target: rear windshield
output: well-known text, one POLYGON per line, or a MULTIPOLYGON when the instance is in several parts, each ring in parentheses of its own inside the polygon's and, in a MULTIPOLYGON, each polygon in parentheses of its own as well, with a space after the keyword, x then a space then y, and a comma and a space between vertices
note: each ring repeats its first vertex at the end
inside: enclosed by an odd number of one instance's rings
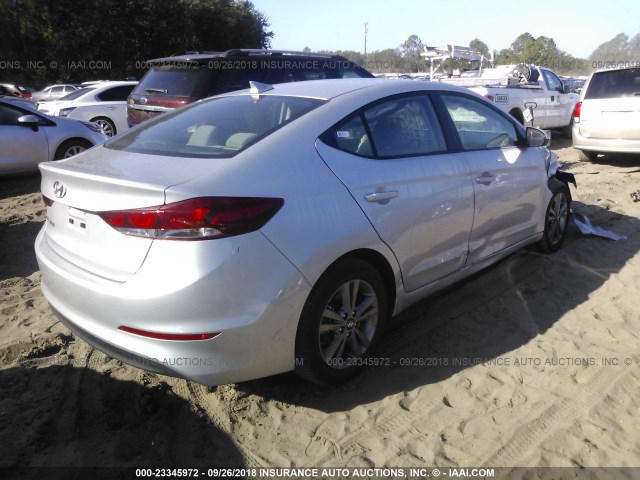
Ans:
POLYGON ((623 97, 636 96, 640 96, 640 69, 635 69, 615 70, 598 72, 593 75, 584 98, 587 99, 599 99, 623 97))
POLYGON ((321 105, 324 101, 316 99, 264 95, 259 99, 246 94, 240 96, 222 97, 195 104, 158 117, 105 143, 105 147, 116 150, 156 155, 183 157, 208 158, 232 157, 275 131, 321 105))
POLYGON ((205 66, 199 66, 195 65, 192 67, 184 68, 168 66, 155 67, 149 70, 135 89, 133 93, 143 95, 166 95, 174 97, 194 97, 201 98, 209 95, 207 89, 213 82, 213 72, 205 66))

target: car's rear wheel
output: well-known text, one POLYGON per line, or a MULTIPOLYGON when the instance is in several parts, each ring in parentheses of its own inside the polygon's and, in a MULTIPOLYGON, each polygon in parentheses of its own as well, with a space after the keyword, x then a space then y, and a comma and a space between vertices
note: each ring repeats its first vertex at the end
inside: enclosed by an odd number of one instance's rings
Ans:
POLYGON ((547 253, 554 253, 560 249, 565 239, 569 225, 570 203, 570 193, 568 188, 565 184, 561 183, 555 187, 553 194, 546 211, 543 237, 540 242, 540 248, 547 253))
POLYGON ((104 133, 109 137, 114 136, 117 132, 115 125, 110 119, 103 117, 96 117, 90 121, 93 122, 100 126, 104 133))
POLYGON ((81 139, 71 139, 62 143, 56 152, 54 159, 59 160, 72 157, 92 147, 91 143, 85 140, 81 139))
POLYGON ((340 261, 332 266, 319 280, 314 287, 303 309, 297 331, 295 350, 296 357, 295 368, 297 374, 313 382, 323 384, 333 384, 347 381, 359 373, 374 349, 387 316, 387 296, 381 276, 370 264, 358 259, 351 258, 340 261))
POLYGON ((598 155, 598 152, 593 151, 579 150, 579 160, 582 161, 588 162, 592 162, 596 160, 598 155))

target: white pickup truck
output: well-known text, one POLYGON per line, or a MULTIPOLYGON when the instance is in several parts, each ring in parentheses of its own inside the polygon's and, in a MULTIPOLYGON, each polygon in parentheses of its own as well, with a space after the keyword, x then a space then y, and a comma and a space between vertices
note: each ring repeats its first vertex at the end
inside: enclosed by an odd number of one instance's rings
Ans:
POLYGON ((440 82, 464 86, 495 102, 498 107, 512 115, 524 125, 537 127, 545 129, 563 129, 563 133, 570 136, 574 108, 580 95, 570 92, 554 72, 546 68, 521 64, 485 69, 481 75, 465 76, 468 72, 463 73, 460 78, 441 78, 440 82))

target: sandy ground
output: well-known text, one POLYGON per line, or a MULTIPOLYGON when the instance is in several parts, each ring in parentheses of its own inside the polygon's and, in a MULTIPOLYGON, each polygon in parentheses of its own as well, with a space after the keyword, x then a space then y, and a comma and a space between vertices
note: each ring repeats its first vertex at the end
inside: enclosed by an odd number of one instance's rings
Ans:
POLYGON ((339 388, 320 388, 303 382, 290 374, 234 385, 207 388, 181 380, 147 373, 117 362, 72 336, 53 316, 42 294, 32 243, 45 217, 37 176, 0 179, 0 466, 130 466, 272 467, 551 466, 640 466, 640 300, 640 206, 629 195, 640 188, 640 157, 601 157, 595 163, 581 163, 568 142, 554 139, 553 148, 577 179, 579 188, 573 190, 575 211, 588 216, 593 223, 628 236, 627 240, 615 241, 583 235, 572 229, 562 250, 550 257, 525 249, 470 280, 415 306, 393 322, 379 351, 396 365, 368 369, 359 379, 339 388))

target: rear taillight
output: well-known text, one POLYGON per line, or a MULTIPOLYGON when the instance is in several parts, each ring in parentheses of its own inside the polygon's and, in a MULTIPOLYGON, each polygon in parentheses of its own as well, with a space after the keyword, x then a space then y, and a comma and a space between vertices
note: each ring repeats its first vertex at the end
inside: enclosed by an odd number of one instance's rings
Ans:
POLYGON ((51 207, 53 204, 54 202, 55 201, 49 198, 44 195, 42 195, 42 198, 44 203, 47 207, 51 207))
POLYGON ((266 224, 284 204, 284 200, 280 198, 224 197, 201 197, 155 207, 127 210, 96 212, 99 216, 115 229, 124 234, 156 239, 181 240, 205 240, 239 235, 257 230, 266 224))
POLYGON ((580 123, 581 111, 582 102, 577 102, 579 103, 576 103, 573 114, 573 122, 576 123, 580 123))

